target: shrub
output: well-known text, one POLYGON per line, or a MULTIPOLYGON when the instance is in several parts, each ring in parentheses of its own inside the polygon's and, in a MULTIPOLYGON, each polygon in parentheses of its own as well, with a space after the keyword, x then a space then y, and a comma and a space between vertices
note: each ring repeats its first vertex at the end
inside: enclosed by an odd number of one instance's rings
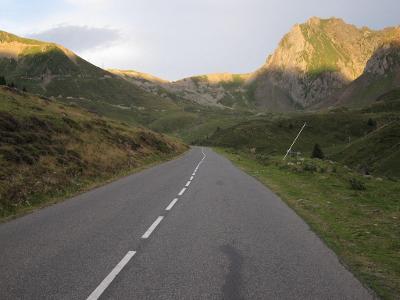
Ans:
POLYGON ((356 190, 362 191, 367 189, 366 188, 364 184, 364 183, 359 180, 355 178, 352 178, 349 180, 351 189, 356 190))
POLYGON ((266 154, 261 153, 257 153, 255 156, 257 161, 264 165, 268 164, 268 163, 270 159, 270 157, 266 154))
POLYGON ((311 158, 325 159, 324 158, 324 154, 322 150, 319 145, 320 144, 315 144, 312 152, 311 158))
POLYGON ((317 165, 313 164, 315 163, 310 162, 306 162, 303 167, 304 172, 305 171, 312 172, 316 172, 318 169, 317 165))
POLYGON ((4 76, 0 76, 0 85, 6 85, 6 80, 4 76))
POLYGON ((376 121, 370 118, 369 119, 367 123, 368 126, 372 127, 376 127, 376 121))

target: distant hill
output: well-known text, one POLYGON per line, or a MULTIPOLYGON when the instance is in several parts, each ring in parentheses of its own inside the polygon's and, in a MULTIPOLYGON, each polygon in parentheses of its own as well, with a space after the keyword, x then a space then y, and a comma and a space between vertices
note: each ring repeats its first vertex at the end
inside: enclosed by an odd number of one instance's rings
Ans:
POLYGON ((170 99, 160 98, 133 85, 113 74, 91 64, 78 56, 71 51, 57 44, 22 38, 0 30, 0 74, 6 77, 7 82, 14 83, 19 89, 25 87, 29 92, 65 99, 76 99, 82 101, 99 101, 114 105, 129 107, 160 108, 164 109, 173 108, 177 105, 170 99))
POLYGON ((121 70, 111 69, 109 71, 123 78, 137 86, 149 92, 159 95, 168 94, 204 105, 217 106, 223 108, 254 108, 254 104, 249 102, 248 89, 244 88, 244 84, 249 77, 249 74, 232 74, 228 73, 214 74, 209 74, 185 78, 177 81, 168 81, 149 74, 128 70, 121 70))

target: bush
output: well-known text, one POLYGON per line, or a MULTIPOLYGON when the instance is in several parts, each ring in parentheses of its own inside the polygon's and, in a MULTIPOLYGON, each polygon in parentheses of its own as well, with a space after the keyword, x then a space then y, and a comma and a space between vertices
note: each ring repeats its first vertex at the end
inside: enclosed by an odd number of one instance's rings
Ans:
POLYGON ((315 144, 312 152, 311 158, 325 159, 324 158, 324 154, 322 150, 319 145, 320 144, 315 144))
POLYGON ((305 171, 312 172, 316 172, 318 169, 317 165, 316 165, 312 162, 306 162, 303 167, 304 172, 305 171))
POLYGON ((376 127, 376 121, 370 118, 369 119, 367 123, 368 126, 372 127, 376 127))
POLYGON ((348 181, 350 181, 350 185, 351 189, 356 190, 362 191, 367 189, 366 188, 364 184, 364 183, 359 180, 355 178, 352 178, 348 181))
POLYGON ((270 160, 270 157, 266 154, 261 153, 257 153, 255 156, 257 161, 261 163, 262 164, 267 165, 270 160))
POLYGON ((4 76, 0 76, 0 85, 6 85, 6 81, 4 76))

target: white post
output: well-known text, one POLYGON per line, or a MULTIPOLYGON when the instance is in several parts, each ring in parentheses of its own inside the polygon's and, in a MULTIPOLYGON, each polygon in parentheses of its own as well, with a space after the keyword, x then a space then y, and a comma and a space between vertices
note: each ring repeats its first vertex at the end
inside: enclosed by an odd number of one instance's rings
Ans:
POLYGON ((306 126, 306 122, 305 122, 295 138, 291 145, 287 151, 284 157, 283 156, 283 160, 285 160, 288 154, 291 150, 293 146, 297 140, 301 133, 305 127, 306 126))

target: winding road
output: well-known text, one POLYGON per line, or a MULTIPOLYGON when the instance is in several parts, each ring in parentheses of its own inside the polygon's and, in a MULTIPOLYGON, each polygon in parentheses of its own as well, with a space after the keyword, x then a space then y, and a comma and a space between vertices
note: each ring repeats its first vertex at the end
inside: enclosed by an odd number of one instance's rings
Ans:
POLYGON ((228 160, 209 149, 194 147, 184 155, 176 159, 124 178, 62 202, 0 225, 0 299, 228 299, 373 299, 371 295, 350 272, 341 265, 337 258, 297 215, 266 187, 231 164, 228 160))

